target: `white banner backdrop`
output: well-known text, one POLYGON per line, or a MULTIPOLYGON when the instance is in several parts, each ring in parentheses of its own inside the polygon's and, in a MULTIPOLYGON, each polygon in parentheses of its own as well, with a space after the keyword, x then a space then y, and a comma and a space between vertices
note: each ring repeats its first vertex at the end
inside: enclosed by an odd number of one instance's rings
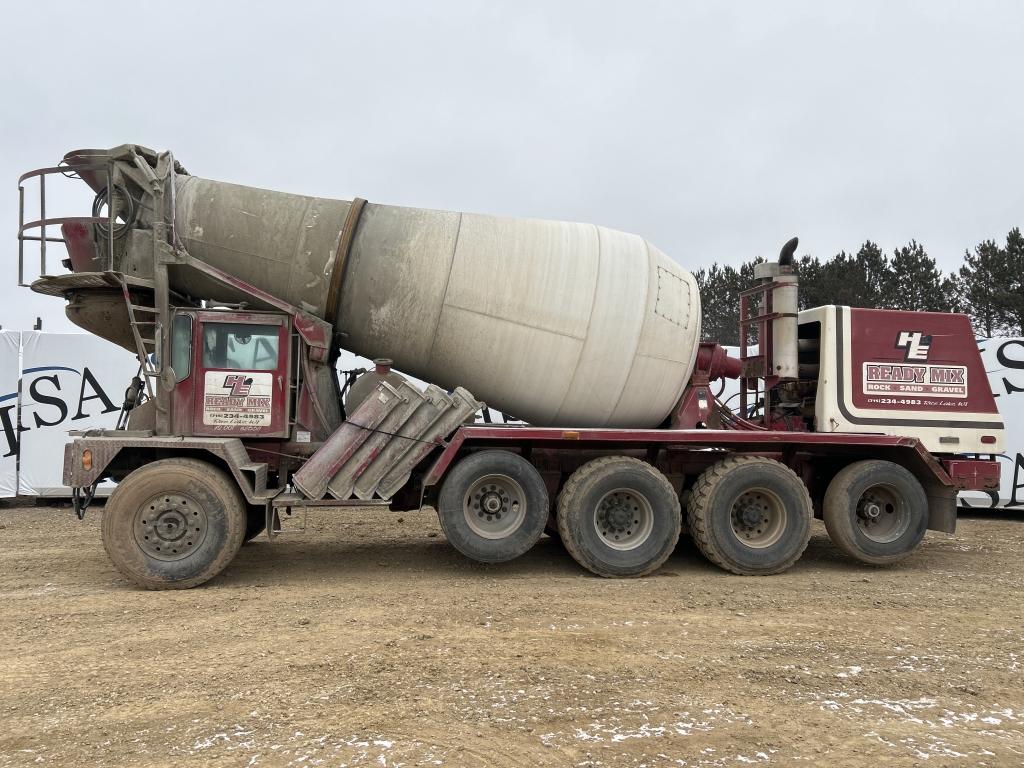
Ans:
POLYGON ((20 368, 20 343, 21 333, 17 331, 0 331, 0 498, 14 497, 17 493, 17 442, 18 410, 18 384, 20 368))
POLYGON ((997 507, 1019 508, 1024 507, 1024 338, 999 338, 979 341, 979 346, 984 364, 997 405, 1004 421, 1006 438, 1005 453, 1000 457, 1001 471, 1001 487, 999 493, 964 492, 960 495, 961 505, 972 507, 997 507))
POLYGON ((137 369, 137 363, 132 355, 123 349, 95 336, 84 334, 55 334, 27 331, 22 333, 21 423, 22 427, 18 494, 32 496, 67 496, 70 490, 62 486, 63 446, 70 441, 69 431, 100 427, 111 428, 115 426, 126 388, 137 369))

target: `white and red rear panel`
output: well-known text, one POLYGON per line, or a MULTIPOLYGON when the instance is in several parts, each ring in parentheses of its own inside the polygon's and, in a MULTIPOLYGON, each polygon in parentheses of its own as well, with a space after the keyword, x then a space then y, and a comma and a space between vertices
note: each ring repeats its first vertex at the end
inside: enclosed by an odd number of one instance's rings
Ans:
POLYGON ((876 433, 917 437, 932 453, 1000 453, 1004 447, 1003 423, 996 406, 968 317, 960 314, 863 309, 827 306, 803 311, 799 316, 801 336, 816 335, 820 328, 820 370, 815 407, 816 429, 820 432, 876 433))

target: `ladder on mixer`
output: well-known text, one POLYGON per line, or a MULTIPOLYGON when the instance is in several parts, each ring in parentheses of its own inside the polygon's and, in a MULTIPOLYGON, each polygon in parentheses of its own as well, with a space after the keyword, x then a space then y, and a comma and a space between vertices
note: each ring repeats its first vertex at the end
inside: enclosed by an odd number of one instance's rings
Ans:
POLYGON ((158 372, 153 365, 149 356, 150 352, 157 352, 157 332, 159 325, 157 318, 158 310, 154 307, 148 307, 133 303, 126 280, 122 278, 120 282, 126 305, 129 322, 136 346, 137 354, 146 384, 147 395, 150 399, 154 397, 154 387, 151 381, 159 376, 158 372), (140 313, 152 316, 152 320, 139 320, 135 313, 140 313), (145 335, 142 329, 149 329, 151 335, 145 335))

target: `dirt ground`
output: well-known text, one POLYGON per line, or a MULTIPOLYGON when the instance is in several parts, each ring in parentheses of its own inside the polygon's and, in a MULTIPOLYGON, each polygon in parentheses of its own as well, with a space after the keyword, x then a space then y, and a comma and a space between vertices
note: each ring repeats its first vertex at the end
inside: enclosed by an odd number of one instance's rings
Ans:
POLYGON ((431 512, 318 511, 305 534, 247 545, 226 573, 206 586, 182 593, 133 590, 107 561, 99 539, 99 511, 78 524, 67 508, 0 508, 0 765, 138 766, 184 764, 222 766, 741 766, 747 764, 857 766, 1024 766, 1024 514, 968 516, 955 537, 930 533, 921 552, 901 566, 879 571, 849 563, 832 547, 819 523, 805 557, 787 574, 764 578, 732 577, 704 562, 688 542, 654 578, 610 582, 585 574, 555 541, 546 538, 525 558, 499 567, 469 563, 447 545, 431 512))

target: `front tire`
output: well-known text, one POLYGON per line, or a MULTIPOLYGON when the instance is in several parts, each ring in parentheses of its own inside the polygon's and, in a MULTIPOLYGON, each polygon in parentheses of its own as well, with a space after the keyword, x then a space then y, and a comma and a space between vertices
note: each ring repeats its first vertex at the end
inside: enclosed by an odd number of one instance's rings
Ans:
POLYGON ((866 460, 848 465, 837 474, 826 491, 823 507, 824 523, 831 539, 844 553, 861 562, 872 565, 886 565, 902 560, 918 548, 924 537, 928 522, 928 502, 926 493, 914 475, 903 467, 888 461, 866 460))
POLYGON ((461 460, 446 477, 439 496, 438 513, 442 529, 449 542, 462 554, 476 561, 487 563, 505 562, 520 556, 533 547, 542 535, 549 513, 549 500, 545 483, 536 468, 520 455, 502 450, 490 450, 472 454, 461 460))
POLYGON ((785 571, 799 559, 809 542, 812 503, 806 486, 792 470, 777 461, 762 457, 739 456, 725 459, 707 469, 699 478, 691 490, 688 507, 688 528, 701 553, 711 562, 737 575, 768 575, 785 571))
POLYGON ((105 550, 119 572, 139 586, 148 589, 185 589, 204 583, 222 572, 238 552, 245 537, 247 520, 245 504, 236 483, 219 469, 206 462, 185 458, 172 458, 154 462, 132 472, 120 483, 105 505, 100 532, 105 550))
POLYGON ((640 577, 656 571, 673 552, 680 534, 681 512, 678 495, 663 474, 647 463, 630 457, 612 456, 593 460, 577 469, 570 477, 559 495, 557 521, 562 542, 573 558, 585 568, 602 577, 640 577))

